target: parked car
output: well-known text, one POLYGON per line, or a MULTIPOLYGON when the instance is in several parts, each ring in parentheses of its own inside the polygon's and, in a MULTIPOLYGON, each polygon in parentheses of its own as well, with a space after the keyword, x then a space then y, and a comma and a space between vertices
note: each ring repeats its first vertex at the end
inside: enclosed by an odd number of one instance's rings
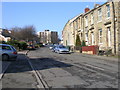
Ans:
POLYGON ((0 58, 2 58, 2 60, 9 60, 13 59, 16 60, 17 56, 17 51, 13 46, 6 44, 0 44, 0 58))
POLYGON ((56 49, 54 49, 56 53, 62 54, 67 53, 65 54, 70 53, 69 51, 69 49, 62 45, 59 45, 54 48, 56 49))
POLYGON ((53 52, 55 52, 55 47, 57 46, 54 45, 51 50, 53 52))
POLYGON ((50 51, 54 46, 55 45, 50 45, 49 47, 50 51))
POLYGON ((29 50, 35 50, 35 46, 33 45, 28 45, 27 48, 29 50))

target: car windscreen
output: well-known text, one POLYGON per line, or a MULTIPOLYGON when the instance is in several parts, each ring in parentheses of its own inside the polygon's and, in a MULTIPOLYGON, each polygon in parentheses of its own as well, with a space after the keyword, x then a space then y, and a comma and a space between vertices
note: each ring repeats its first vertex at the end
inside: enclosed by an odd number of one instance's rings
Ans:
POLYGON ((59 48, 67 48, 64 46, 59 46, 59 48))
POLYGON ((11 47, 15 52, 16 50, 12 45, 11 47))

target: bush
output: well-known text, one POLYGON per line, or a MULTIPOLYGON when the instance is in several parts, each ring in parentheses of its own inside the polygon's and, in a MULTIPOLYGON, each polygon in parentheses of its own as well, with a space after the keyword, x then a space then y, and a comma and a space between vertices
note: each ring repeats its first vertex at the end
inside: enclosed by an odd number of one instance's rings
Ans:
POLYGON ((81 46, 81 47, 86 46, 86 44, 84 40, 83 39, 81 46))
POLYGON ((27 48, 27 43, 25 42, 19 42, 19 46, 18 44, 19 49, 24 50, 27 48))
POLYGON ((0 41, 1 44, 8 44, 4 41, 0 41))
POLYGON ((24 50, 27 48, 27 43, 22 41, 12 40, 9 41, 5 44, 8 44, 14 46, 17 50, 21 50, 19 49, 24 50))
POLYGON ((79 47, 80 45, 81 47, 81 43, 79 35, 77 33, 76 37, 76 41, 75 46, 79 47))
POLYGON ((6 43, 15 47, 18 47, 19 42, 16 40, 11 40, 6 43))

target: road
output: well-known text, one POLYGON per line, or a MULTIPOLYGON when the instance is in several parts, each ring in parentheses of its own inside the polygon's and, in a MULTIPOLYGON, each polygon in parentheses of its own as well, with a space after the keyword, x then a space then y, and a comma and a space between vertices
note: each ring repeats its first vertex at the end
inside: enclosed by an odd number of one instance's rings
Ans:
POLYGON ((109 59, 97 58, 90 56, 84 55, 79 53, 65 54, 60 54, 54 53, 47 48, 41 48, 39 49, 34 51, 30 51, 28 54, 28 56, 30 59, 30 61, 35 69, 36 70, 42 75, 42 78, 48 87, 55 88, 118 88, 118 63, 116 59, 110 60, 109 59))
POLYGON ((118 60, 113 58, 109 58, 98 56, 87 55, 78 53, 64 54, 58 54, 53 52, 48 48, 44 47, 39 49, 31 51, 28 52, 27 56, 24 54, 19 54, 17 60, 15 61, 9 62, 11 63, 7 69, 2 79, 1 78, 2 84, 2 88, 43 88, 43 87, 52 89, 53 88, 66 88, 67 90, 70 88, 114 88, 118 88, 118 60))

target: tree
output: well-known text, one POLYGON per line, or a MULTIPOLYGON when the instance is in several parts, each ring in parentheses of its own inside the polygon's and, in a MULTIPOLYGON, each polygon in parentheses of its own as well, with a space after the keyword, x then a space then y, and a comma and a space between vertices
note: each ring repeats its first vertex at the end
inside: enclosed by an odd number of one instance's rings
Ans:
POLYGON ((31 25, 32 26, 26 26, 22 28, 18 27, 16 27, 12 28, 12 32, 11 30, 12 34, 12 38, 18 40, 32 41, 35 39, 36 39, 37 35, 36 37, 36 32, 35 27, 31 25))
POLYGON ((83 39, 81 46, 86 46, 86 44, 84 40, 83 39))
POLYGON ((77 46, 81 46, 81 43, 79 35, 77 33, 76 37, 76 41, 75 45, 77 46))
POLYGON ((21 36, 20 31, 23 30, 19 27, 13 27, 11 30, 11 38, 14 40, 21 40, 22 34, 21 36))

